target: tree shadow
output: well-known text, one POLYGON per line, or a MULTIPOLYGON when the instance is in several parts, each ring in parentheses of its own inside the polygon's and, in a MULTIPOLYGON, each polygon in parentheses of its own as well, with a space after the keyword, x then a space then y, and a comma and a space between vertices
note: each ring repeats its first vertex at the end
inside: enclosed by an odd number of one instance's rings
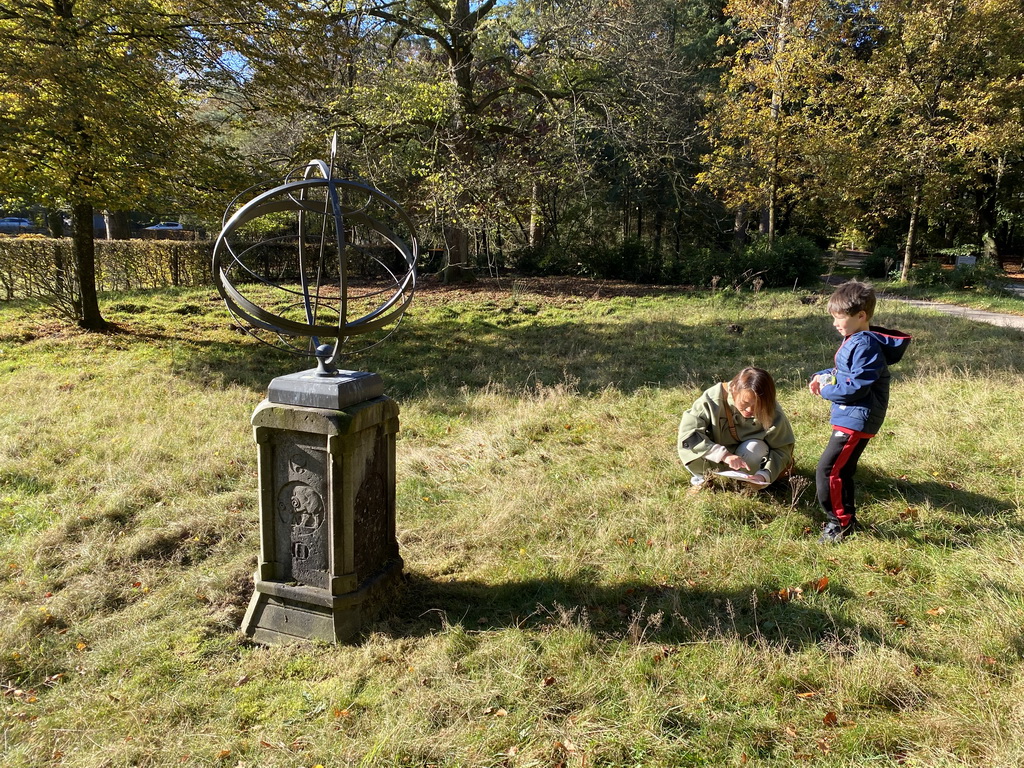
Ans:
POLYGON ((896 519, 880 521, 861 520, 866 526, 865 533, 882 539, 911 541, 918 544, 957 548, 973 546, 978 536, 1000 531, 1012 531, 1024 535, 1024 526, 1017 514, 1017 505, 1012 501, 970 491, 955 483, 930 480, 916 481, 879 474, 868 469, 858 469, 856 481, 859 504, 868 499, 885 502, 901 502, 906 504, 905 511, 896 519), (955 516, 956 522, 943 528, 919 525, 919 512, 916 506, 924 503, 955 516))
MULTIPOLYGON (((738 324, 719 319, 702 325, 670 320, 613 322, 590 319, 587 323, 576 323, 568 313, 563 321, 539 323, 513 306, 509 313, 499 309, 467 315, 460 314, 427 323, 410 319, 384 344, 340 363, 343 368, 378 372, 383 377, 387 394, 398 399, 410 399, 428 390, 442 393, 498 385, 516 391, 568 384, 573 391, 589 394, 612 388, 628 393, 647 387, 701 386, 730 378, 745 365, 757 365, 773 372, 780 387, 803 386, 806 375, 824 365, 833 353, 827 345, 809 351, 803 340, 819 321, 806 318, 778 324, 767 323, 755 330, 729 330, 738 324)), ((311 361, 243 340, 237 343, 198 340, 190 343, 190 354, 175 361, 176 373, 258 389, 266 387, 272 377, 312 367, 311 361)))
MULTIPOLYGON (((780 391, 803 388, 811 373, 829 366, 840 341, 826 317, 768 318, 771 307, 748 306, 735 299, 718 308, 716 316, 705 323, 670 320, 619 320, 613 316, 629 312, 629 306, 610 302, 600 307, 601 316, 588 315, 585 323, 576 321, 577 310, 570 307, 545 308, 545 316, 538 319, 539 305, 506 299, 470 305, 460 304, 434 311, 429 320, 412 315, 383 344, 343 360, 340 367, 378 372, 384 379, 386 392, 397 399, 410 399, 427 390, 441 393, 499 385, 514 391, 565 384, 581 394, 596 393, 611 387, 627 393, 646 387, 704 386, 729 378, 745 365, 756 365, 773 373, 780 391)), ((946 316, 935 318, 901 305, 891 305, 879 322, 908 332, 916 339, 907 356, 893 371, 897 379, 940 368, 1018 371, 1019 355, 1008 341, 1020 332, 946 316)), ((190 354, 175 362, 178 373, 263 390, 273 377, 313 367, 312 362, 242 338, 238 343, 203 340, 190 341, 190 354)))
MULTIPOLYGON (((606 639, 674 644, 721 639, 730 639, 787 653, 822 644, 839 651, 866 643, 882 642, 876 629, 837 618, 827 607, 788 591, 785 585, 746 587, 729 591, 685 586, 631 582, 605 586, 583 576, 575 578, 541 578, 497 584, 468 581, 431 579, 415 573, 406 573, 404 585, 387 618, 385 633, 403 637, 432 635, 447 627, 458 626, 467 631, 510 629, 548 630, 559 627, 584 631, 606 639)), ((829 601, 846 601, 854 596, 842 587, 827 585, 829 601)))

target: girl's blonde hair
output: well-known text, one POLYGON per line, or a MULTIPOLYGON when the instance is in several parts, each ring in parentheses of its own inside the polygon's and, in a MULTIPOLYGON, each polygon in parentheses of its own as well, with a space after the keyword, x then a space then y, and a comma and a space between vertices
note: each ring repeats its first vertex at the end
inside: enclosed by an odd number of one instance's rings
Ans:
POLYGON ((755 396, 754 417, 764 427, 770 427, 774 421, 777 404, 775 383, 770 374, 762 369, 754 367, 745 367, 729 383, 729 388, 734 400, 740 391, 749 391, 755 396))

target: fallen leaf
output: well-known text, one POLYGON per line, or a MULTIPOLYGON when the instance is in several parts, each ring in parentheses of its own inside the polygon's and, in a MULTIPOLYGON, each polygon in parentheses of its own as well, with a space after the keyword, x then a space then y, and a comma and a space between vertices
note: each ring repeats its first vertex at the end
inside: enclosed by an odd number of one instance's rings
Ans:
POLYGON ((799 587, 788 587, 773 593, 772 596, 777 601, 785 603, 795 600, 801 599, 803 593, 803 589, 799 587))
POLYGON ((830 711, 823 717, 823 724, 827 726, 834 727, 838 725, 838 717, 834 711, 830 711))
POLYGON ((556 682, 556 678, 553 676, 549 676, 544 678, 542 682, 543 686, 551 686, 556 682))
POLYGON ((912 669, 912 673, 915 677, 919 677, 924 673, 921 667, 915 664, 912 669))
POLYGON ((819 593, 823 592, 827 587, 829 583, 829 579, 823 575, 821 578, 812 581, 804 585, 804 589, 819 593))
POLYGON ((246 674, 242 674, 234 683, 234 687, 239 687, 245 684, 250 681, 250 676, 246 674))
POLYGON ((897 617, 899 618, 894 619, 894 623, 896 626, 905 627, 909 624, 906 619, 901 618, 897 617))
POLYGON ((798 698, 806 699, 814 697, 819 694, 816 692, 805 692, 796 694, 798 698))
POLYGON ((927 614, 935 616, 944 614, 947 610, 945 608, 940 606, 926 611, 927 614))
POLYGON ((223 760, 229 757, 233 752, 229 749, 223 749, 218 751, 216 755, 216 759, 223 760))

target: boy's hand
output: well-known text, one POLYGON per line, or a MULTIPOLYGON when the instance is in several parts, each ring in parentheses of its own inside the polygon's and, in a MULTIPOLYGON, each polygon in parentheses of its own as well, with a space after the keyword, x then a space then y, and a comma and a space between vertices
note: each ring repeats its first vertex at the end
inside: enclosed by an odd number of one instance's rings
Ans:
POLYGON ((736 455, 733 454, 728 456, 724 459, 724 463, 728 465, 732 470, 739 471, 750 471, 750 467, 743 459, 736 455))
POLYGON ((813 395, 820 395, 823 386, 832 382, 832 376, 828 374, 819 374, 810 381, 809 389, 813 395))

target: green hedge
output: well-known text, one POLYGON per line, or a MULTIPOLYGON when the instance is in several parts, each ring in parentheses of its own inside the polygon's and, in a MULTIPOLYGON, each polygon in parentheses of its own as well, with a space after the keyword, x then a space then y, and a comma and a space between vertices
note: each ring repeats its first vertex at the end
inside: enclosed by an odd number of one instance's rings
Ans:
MULTIPOLYGON (((212 243, 205 241, 134 240, 96 241, 96 283, 98 291, 156 288, 172 286, 193 286, 211 284, 210 259, 212 243)), ((0 237, 0 291, 4 299, 31 297, 51 297, 65 292, 60 286, 72 285, 76 280, 72 255, 72 241, 68 238, 0 237)))

